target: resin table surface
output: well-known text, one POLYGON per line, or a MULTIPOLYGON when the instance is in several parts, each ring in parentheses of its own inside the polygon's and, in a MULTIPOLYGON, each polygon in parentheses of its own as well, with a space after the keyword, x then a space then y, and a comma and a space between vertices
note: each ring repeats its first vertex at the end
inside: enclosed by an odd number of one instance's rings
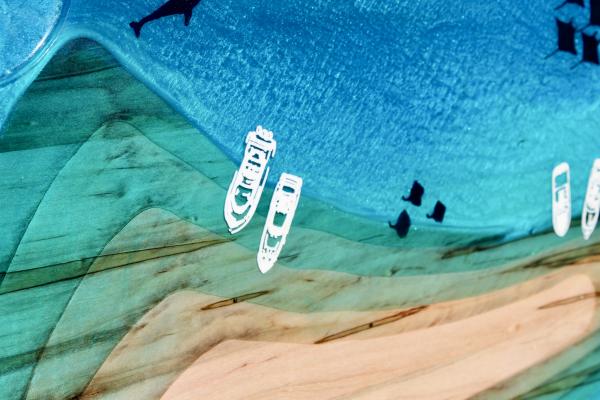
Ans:
MULTIPOLYGON (((73 38, 88 37, 102 44, 125 69, 164 99, 233 161, 241 161, 244 134, 260 124, 275 132, 281 148, 268 181, 272 187, 282 171, 304 177, 303 192, 349 212, 382 222, 398 217, 400 197, 416 178, 427 188, 426 208, 431 208, 438 198, 449 206, 444 225, 462 229, 493 229, 517 237, 549 228, 548 176, 554 165, 566 160, 571 164, 574 206, 581 209, 588 173, 600 145, 596 87, 600 84, 600 69, 586 62, 571 70, 579 56, 563 53, 547 58, 556 48, 556 17, 585 26, 587 10, 571 3, 556 11, 557 1, 492 0, 487 2, 382 0, 327 1, 203 0, 196 7, 188 27, 180 14, 146 24, 138 39, 128 24, 154 11, 163 0, 0 0, 0 126, 53 53, 73 38)), ((420 226, 431 225, 424 212, 411 212, 411 219, 420 226)))
MULTIPOLYGON (((237 236, 228 234, 222 215, 225 194, 236 164, 206 137, 128 72, 101 46, 87 39, 64 44, 17 102, 0 138, 0 237, 0 399, 64 399, 71 398, 126 399, 335 399, 592 398, 600 392, 600 343, 598 301, 600 282, 600 243, 597 235, 584 242, 577 225, 561 240, 548 230, 510 241, 500 234, 421 227, 402 240, 385 223, 339 210, 329 203, 303 195, 289 239, 277 264, 269 274, 260 274, 256 265, 256 251, 269 203, 263 200, 250 225, 237 236)), ((270 198, 271 186, 263 196, 270 198)))

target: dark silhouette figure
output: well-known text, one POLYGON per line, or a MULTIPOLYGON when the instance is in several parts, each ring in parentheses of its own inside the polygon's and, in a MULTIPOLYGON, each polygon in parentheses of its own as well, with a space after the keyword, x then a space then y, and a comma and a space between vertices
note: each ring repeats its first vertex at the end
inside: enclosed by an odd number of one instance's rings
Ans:
POLYGON ((598 51, 598 45, 600 41, 596 38, 595 34, 591 35, 588 35, 584 33, 582 34, 583 44, 583 55, 582 60, 589 63, 600 64, 599 56, 598 51))
POLYGON ((600 25, 600 0, 590 0, 589 3, 590 12, 590 16, 589 25, 600 25))
POLYGON ((598 65, 600 64, 600 61, 598 51, 598 45, 600 41, 596 38, 595 34, 589 35, 582 32, 583 48, 582 60, 577 64, 573 68, 581 63, 585 62, 592 63, 598 65))
POLYGON ((557 42, 558 48, 551 55, 556 53, 558 51, 562 51, 577 55, 577 51, 575 45, 575 35, 576 29, 572 21, 568 22, 564 22, 556 18, 555 18, 557 29, 558 40, 557 42))
POLYGON ((184 25, 188 26, 191 19, 194 7, 202 0, 170 0, 161 6, 156 10, 139 21, 134 21, 129 24, 134 31, 136 37, 140 37, 142 27, 148 22, 159 19, 163 17, 180 14, 184 16, 184 25))
POLYGON ((389 226, 396 231, 399 237, 403 238, 407 236, 411 223, 410 217, 406 210, 403 210, 400 214, 395 225, 388 221, 389 226))
POLYGON ((555 10, 557 10, 561 8, 567 4, 574 4, 579 6, 584 7, 584 0, 565 0, 563 3, 556 7, 555 6, 555 10))
POLYGON ((427 218, 432 219, 438 223, 442 223, 445 215, 446 210, 446 206, 442 203, 439 201, 437 201, 431 214, 426 214, 427 218))
POLYGON ((411 202, 412 204, 416 206, 420 206, 422 203, 422 198, 424 193, 424 189, 422 185, 417 181, 415 180, 411 189, 410 193, 408 197, 402 196, 402 200, 411 202))

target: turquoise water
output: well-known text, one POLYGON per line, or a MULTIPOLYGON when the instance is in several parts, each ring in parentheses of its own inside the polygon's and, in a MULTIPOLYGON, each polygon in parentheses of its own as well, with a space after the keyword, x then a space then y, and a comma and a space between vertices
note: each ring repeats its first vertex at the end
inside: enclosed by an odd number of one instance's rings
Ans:
MULTIPOLYGON (((306 197, 296 218, 294 238, 286 246, 288 268, 280 268, 264 277, 257 273, 254 261, 256 239, 262 228, 266 208, 234 242, 244 256, 231 258, 225 249, 205 258, 205 252, 182 264, 171 259, 157 260, 152 269, 112 268, 105 274, 89 273, 89 265, 102 250, 108 254, 125 254, 134 248, 155 249, 182 241, 175 228, 171 234, 141 226, 142 231, 124 229, 125 223, 149 206, 157 207, 191 228, 201 225, 211 232, 226 233, 221 214, 222 197, 233 167, 199 135, 111 61, 102 62, 83 46, 79 55, 65 52, 21 100, 4 140, 5 187, 9 188, 5 211, 6 237, 15 239, 14 258, 9 248, 6 279, 2 283, 2 306, 7 336, 16 340, 2 348, 0 373, 6 398, 22 398, 20 388, 34 397, 37 390, 79 393, 127 330, 156 302, 183 288, 229 297, 276 287, 275 301, 258 298, 259 304, 305 312, 380 308, 468 297, 518 282, 597 253, 597 247, 584 247, 579 231, 572 228, 569 239, 558 239, 550 233, 497 247, 489 241, 462 239, 441 232, 413 235, 401 242, 387 226, 342 214, 306 197), (356 275, 401 277, 421 274, 411 285, 395 279, 379 278, 375 284, 356 275), (322 271, 300 271, 302 267, 332 269, 345 274, 322 271), (69 68, 65 59, 81 61, 80 69, 69 68), (62 333, 78 339, 72 344, 59 339, 62 333), (480 269, 477 275, 452 273, 480 269), (331 231, 318 232, 318 228, 332 226, 331 231), (491 268, 499 264, 506 265, 506 270, 491 268), (385 247, 388 239, 397 247, 385 247), (70 365, 79 366, 75 376, 70 365), (77 109, 86 103, 90 109, 77 109), (452 247, 448 252, 439 246, 452 247)), ((564 399, 597 394, 596 367, 597 354, 593 352, 554 380, 558 384, 578 385, 576 395, 566 394, 564 399)), ((43 62, 31 66, 11 87, 16 96, 43 62)), ((61 40, 82 32, 66 27, 61 40)), ((164 218, 151 226, 165 228, 171 225, 164 218)), ((582 349, 590 351, 596 338, 582 349)), ((560 392, 546 398, 561 398, 560 392)), ((117 46, 105 42, 113 51, 117 46)), ((58 40, 52 49, 61 47, 58 40)))
MULTIPOLYGON (((595 88, 600 82, 600 68, 584 65, 570 71, 577 58, 560 54, 545 61, 544 57, 554 49, 554 3, 540 0, 524 3, 512 0, 486 2, 404 1, 357 1, 275 2, 264 0, 203 0, 195 10, 190 27, 184 28, 182 17, 170 17, 148 24, 137 41, 127 24, 153 11, 162 2, 153 0, 135 2, 72 0, 64 23, 41 63, 1 89, 0 122, 43 64, 63 42, 77 36, 93 37, 109 48, 126 67, 163 96, 234 159, 241 159, 244 133, 259 123, 276 132, 280 150, 273 164, 272 183, 284 170, 304 177, 304 192, 356 213, 383 220, 394 218, 405 205, 400 199, 416 178, 427 188, 422 209, 408 209, 416 225, 431 224, 425 217, 439 198, 448 206, 445 225, 465 229, 493 228, 518 235, 550 226, 550 173, 554 164, 564 160, 572 165, 574 209, 579 212, 592 159, 600 155, 599 116, 595 88)), ((9 64, 18 65, 26 51, 13 51, 9 64)), ((12 1, 0 3, 14 15, 31 4, 11 9, 12 1)), ((36 39, 38 29, 24 23, 22 29, 36 39)), ((560 12, 573 16, 577 8, 568 6, 560 12)), ((30 48, 34 40, 16 47, 30 48)))
POLYGON ((59 25, 64 18, 69 2, 58 0, 38 0, 34 1, 20 0, 0 0, 0 82, 15 79, 30 66, 43 54, 59 25))

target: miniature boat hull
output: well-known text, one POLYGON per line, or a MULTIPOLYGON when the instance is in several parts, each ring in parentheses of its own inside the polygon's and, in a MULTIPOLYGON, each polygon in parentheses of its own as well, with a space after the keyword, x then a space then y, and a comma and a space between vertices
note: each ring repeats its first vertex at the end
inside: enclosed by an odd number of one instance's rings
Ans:
POLYGON ((280 178, 274 191, 257 255, 257 261, 259 268, 262 273, 268 272, 275 264, 287 239, 300 197, 303 180, 301 178, 287 173, 283 173, 280 178))
POLYGON ((249 132, 246 138, 246 146, 243 160, 238 170, 235 172, 227 192, 224 207, 224 217, 230 233, 234 234, 240 231, 249 223, 255 212, 264 189, 270 169, 267 165, 270 159, 274 157, 276 149, 276 143, 271 132, 259 126, 256 130, 249 132))
POLYGON ((570 179, 570 170, 569 166, 565 161, 554 168, 552 174, 552 215, 553 229, 557 236, 561 237, 565 236, 569 229, 571 221, 571 202, 570 179))
POLYGON ((581 226, 584 239, 587 241, 594 231, 597 224, 600 208, 600 159, 596 159, 592 167, 588 181, 588 184, 582 212, 581 222, 581 226))

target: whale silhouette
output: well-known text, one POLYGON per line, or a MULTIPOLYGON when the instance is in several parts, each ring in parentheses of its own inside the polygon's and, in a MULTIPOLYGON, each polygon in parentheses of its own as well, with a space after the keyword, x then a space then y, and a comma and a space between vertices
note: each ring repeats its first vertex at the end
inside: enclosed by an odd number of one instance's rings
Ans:
POLYGON ((400 214, 395 225, 390 222, 388 222, 389 227, 395 230, 399 237, 403 238, 407 236, 411 225, 410 217, 407 211, 403 210, 400 214))
POLYGON ((148 22, 159 19, 163 17, 180 14, 184 16, 184 25, 188 26, 191 19, 194 7, 196 7, 201 0, 170 0, 150 14, 138 21, 134 21, 129 24, 134 31, 136 37, 140 37, 142 27, 148 22))

